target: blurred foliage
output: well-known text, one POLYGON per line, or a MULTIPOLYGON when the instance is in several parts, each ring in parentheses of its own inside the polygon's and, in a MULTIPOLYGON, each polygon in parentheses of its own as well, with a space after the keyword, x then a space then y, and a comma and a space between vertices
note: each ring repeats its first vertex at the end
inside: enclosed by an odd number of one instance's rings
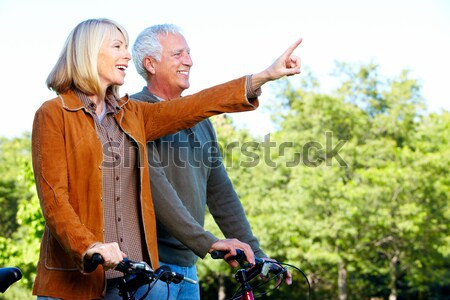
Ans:
MULTIPOLYGON (((224 162, 244 205, 252 227, 266 253, 272 257, 300 267, 307 275, 313 291, 312 299, 446 299, 450 288, 449 197, 450 192, 449 157, 450 112, 426 113, 418 82, 410 78, 406 70, 394 78, 382 78, 376 64, 356 65, 337 63, 334 73, 340 83, 335 91, 325 94, 320 92, 320 85, 311 73, 301 76, 299 82, 288 80, 282 81, 276 86, 277 98, 269 102, 270 108, 277 130, 261 140, 254 138, 249 132, 235 129, 230 119, 220 117, 216 124, 217 134, 222 145, 239 144, 241 152, 224 152, 224 162), (251 157, 258 157, 258 163, 248 167, 242 167, 251 157), (251 144, 254 148, 250 154, 244 150, 251 144)), ((273 299, 307 299, 306 284, 300 273, 294 273, 298 284, 290 288, 284 287, 272 295, 273 299)), ((209 259, 199 263, 203 278, 208 278, 205 289, 205 299, 217 299, 218 282, 210 279, 217 278, 216 267, 211 271, 202 267, 211 264, 209 259)), ((237 270, 228 270, 225 285, 228 298, 237 286, 231 275, 237 270)), ((215 228, 210 218, 206 225, 215 228)))
POLYGON ((39 251, 39 244, 44 224, 35 187, 31 161, 31 143, 30 136, 27 132, 21 137, 10 139, 0 138, 0 171, 2 175, 0 179, 0 215, 1 221, 0 226, 1 230, 0 241, 0 267, 13 266, 20 267, 24 277, 18 282, 11 286, 4 295, 0 295, 0 299, 32 299, 31 290, 35 274, 39 251))

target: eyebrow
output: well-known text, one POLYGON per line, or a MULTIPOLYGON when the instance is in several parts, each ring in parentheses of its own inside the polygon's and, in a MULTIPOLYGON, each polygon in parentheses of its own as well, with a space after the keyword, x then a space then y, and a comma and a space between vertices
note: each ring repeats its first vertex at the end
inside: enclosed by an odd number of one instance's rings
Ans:
POLYGON ((115 42, 119 42, 122 46, 124 43, 125 47, 129 48, 128 47, 128 44, 126 42, 116 38, 114 39, 113 39, 111 43, 114 44, 115 42))
POLYGON ((190 52, 192 50, 189 48, 177 48, 179 49, 171 50, 170 53, 173 54, 184 51, 190 52))

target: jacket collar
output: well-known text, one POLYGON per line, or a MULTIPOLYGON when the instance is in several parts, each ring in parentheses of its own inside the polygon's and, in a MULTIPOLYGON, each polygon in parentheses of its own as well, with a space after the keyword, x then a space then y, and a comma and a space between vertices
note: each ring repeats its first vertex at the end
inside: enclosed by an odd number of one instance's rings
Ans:
MULTIPOLYGON (((58 96, 62 103, 63 108, 64 108, 70 111, 76 111, 81 109, 85 109, 85 107, 83 103, 73 90, 69 90, 69 91, 58 95, 58 96)), ((128 102, 129 101, 128 94, 125 95, 125 96, 119 99, 117 99, 115 105, 118 110, 122 109, 128 102)))

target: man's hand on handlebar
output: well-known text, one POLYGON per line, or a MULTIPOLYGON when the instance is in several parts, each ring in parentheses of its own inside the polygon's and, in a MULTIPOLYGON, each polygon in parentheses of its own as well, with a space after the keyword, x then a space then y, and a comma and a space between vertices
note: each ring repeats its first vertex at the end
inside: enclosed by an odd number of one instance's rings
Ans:
POLYGON ((242 242, 236 239, 222 239, 224 240, 219 240, 212 244, 209 250, 210 253, 215 250, 228 251, 224 258, 231 267, 235 268, 239 266, 239 263, 233 259, 228 259, 231 257, 236 256, 236 249, 240 249, 244 251, 247 260, 250 264, 255 265, 255 259, 254 254, 251 248, 248 244, 242 242))
MULTIPOLYGON (((285 283, 288 285, 292 285, 292 275, 290 271, 286 267, 286 270, 285 275, 286 273, 285 279, 285 283)), ((276 284, 277 286, 280 285, 282 278, 282 276, 279 276, 277 279, 276 284)), ((277 261, 273 259, 265 257, 266 258, 261 258, 265 261, 272 261, 276 263, 277 261)))
POLYGON ((234 277, 240 284, 239 293, 236 294, 240 297, 249 291, 251 295, 253 289, 258 288, 265 283, 260 283, 256 285, 249 284, 252 280, 259 276, 263 280, 267 282, 276 279, 276 284, 274 288, 278 288, 281 284, 283 280, 283 275, 286 274, 285 281, 286 285, 292 285, 292 275, 288 268, 291 267, 300 272, 304 277, 308 285, 308 292, 311 288, 308 279, 305 273, 295 266, 269 258, 259 258, 255 257, 255 264, 251 265, 245 261, 245 253, 239 249, 236 249, 237 255, 233 257, 229 257, 229 252, 221 250, 214 250, 209 253, 213 259, 222 259, 226 256, 230 259, 236 260, 240 264, 241 268, 237 272, 234 277))
POLYGON ((111 243, 99 243, 95 244, 89 249, 87 251, 85 255, 85 259, 91 259, 92 255, 96 253, 100 254, 103 259, 103 267, 105 271, 110 269, 114 269, 123 259, 127 257, 125 253, 120 250, 119 245, 115 242, 111 243))

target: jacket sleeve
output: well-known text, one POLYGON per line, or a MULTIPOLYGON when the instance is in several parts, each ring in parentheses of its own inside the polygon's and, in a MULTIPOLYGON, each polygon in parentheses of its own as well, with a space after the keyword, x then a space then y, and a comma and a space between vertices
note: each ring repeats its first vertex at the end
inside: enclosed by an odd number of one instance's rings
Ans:
POLYGON ((169 101, 165 101, 152 104, 140 102, 143 107, 143 116, 145 123, 146 140, 149 141, 193 126, 197 123, 213 115, 231 112, 250 111, 256 109, 259 103, 257 98, 247 99, 247 77, 243 77, 212 87, 191 95, 169 101))
POLYGON ((212 168, 208 179, 207 190, 207 203, 209 210, 217 224, 226 238, 236 238, 250 245, 256 256, 262 258, 267 256, 261 249, 258 239, 254 236, 242 205, 223 164, 222 159, 213 128, 212 128, 214 145, 216 148, 213 152, 219 154, 214 160, 216 165, 212 168))
POLYGON ((151 179, 151 188, 154 208, 158 222, 162 223, 167 231, 178 240, 182 242, 185 246, 189 248, 199 257, 204 258, 208 252, 212 244, 218 240, 213 234, 205 230, 191 215, 188 210, 183 204, 176 191, 168 180, 160 163, 159 154, 153 142, 148 142, 148 151, 151 179))
POLYGON ((55 238, 64 251, 73 261, 78 269, 82 270, 83 256, 85 252, 92 244, 96 242, 95 237, 92 232, 85 227, 69 201, 69 186, 67 152, 65 145, 65 139, 62 113, 53 108, 47 103, 42 106, 36 113, 33 125, 32 140, 32 154, 33 166, 36 184, 41 206, 47 227, 50 231, 52 238, 55 238))

